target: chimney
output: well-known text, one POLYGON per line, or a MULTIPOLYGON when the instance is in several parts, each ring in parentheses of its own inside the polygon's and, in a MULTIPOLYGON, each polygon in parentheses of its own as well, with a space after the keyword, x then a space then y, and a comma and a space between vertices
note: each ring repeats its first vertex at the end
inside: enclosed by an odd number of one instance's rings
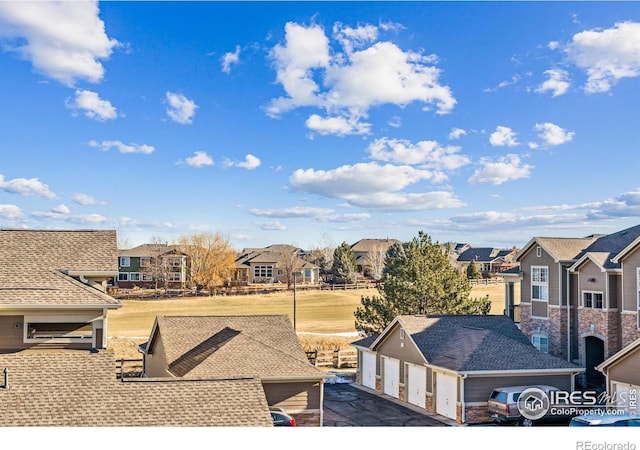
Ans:
POLYGON ((9 370, 6 366, 4 369, 4 383, 2 387, 3 389, 7 390, 9 389, 8 378, 8 374, 9 370))

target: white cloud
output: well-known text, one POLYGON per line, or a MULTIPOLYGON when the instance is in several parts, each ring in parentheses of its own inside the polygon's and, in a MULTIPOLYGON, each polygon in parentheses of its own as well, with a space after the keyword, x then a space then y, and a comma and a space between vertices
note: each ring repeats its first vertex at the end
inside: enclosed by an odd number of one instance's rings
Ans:
POLYGON ((144 144, 138 144, 134 143, 126 144, 118 140, 112 141, 104 141, 100 142, 92 140, 87 144, 92 147, 100 149, 102 151, 108 151, 113 148, 117 149, 120 153, 127 154, 132 153, 147 154, 152 154, 156 149, 152 146, 144 144))
POLYGON ((189 99, 182 94, 175 93, 167 91, 166 95, 166 99, 169 104, 167 111, 167 115, 174 121, 181 124, 188 124, 192 123, 195 112, 198 107, 195 102, 189 99))
POLYGON ((10 220, 18 220, 24 218, 24 215, 19 207, 15 205, 9 204, 0 204, 0 217, 10 220))
POLYGON ((336 22, 333 27, 333 36, 342 46, 347 53, 352 53, 354 48, 362 48, 367 44, 376 40, 378 36, 378 28, 372 25, 359 26, 356 28, 345 26, 340 22, 336 22))
POLYGON ((239 46, 236 46, 235 52, 229 52, 225 53, 221 59, 222 71, 228 74, 231 72, 231 67, 239 62, 240 48, 239 46))
POLYGON ((347 117, 364 116, 371 107, 384 104, 404 106, 415 101, 436 106, 438 114, 450 113, 456 103, 450 88, 439 83, 440 70, 434 66, 435 57, 418 52, 404 51, 391 42, 373 42, 377 37, 377 28, 366 24, 353 29, 336 23, 333 36, 346 51, 331 53, 330 42, 323 29, 317 25, 305 26, 290 22, 285 27, 286 36, 284 45, 277 44, 270 53, 277 73, 277 80, 283 87, 288 96, 273 99, 266 109, 268 115, 275 117, 301 106, 312 106, 325 109, 332 117, 339 116, 347 117))
POLYGON ((489 183, 497 185, 510 181, 528 177, 533 166, 522 164, 519 155, 511 154, 504 157, 501 157, 494 161, 489 158, 483 158, 480 160, 481 168, 476 170, 474 174, 470 177, 468 181, 473 184, 478 183, 489 183))
POLYGON ((317 220, 324 222, 345 223, 356 222, 368 219, 372 216, 367 213, 347 213, 345 214, 330 214, 320 218, 317 220))
POLYGON ((51 191, 47 185, 43 183, 37 178, 25 179, 27 178, 17 178, 10 180, 5 180, 3 175, 0 175, 0 189, 10 193, 26 196, 38 196, 50 199, 56 198, 56 195, 51 191))
POLYGON ((465 206, 465 204, 452 193, 447 191, 434 191, 423 193, 385 192, 376 193, 364 195, 347 195, 343 198, 348 201, 350 205, 370 209, 385 211, 418 211, 444 209, 456 208, 465 206))
POLYGON ((540 132, 539 137, 544 140, 546 144, 554 146, 562 144, 568 142, 572 140, 575 134, 574 132, 570 132, 552 123, 548 123, 535 124, 535 130, 540 132))
POLYGON ((369 123, 359 121, 360 117, 331 117, 323 118, 316 114, 312 114, 306 121, 306 126, 310 129, 322 135, 335 135, 339 136, 369 134, 370 132, 371 124, 369 123))
POLYGON ((401 127, 402 123, 402 119, 400 117, 396 116, 395 116, 388 120, 387 124, 392 127, 394 128, 398 128, 401 127))
POLYGON ((202 151, 196 151, 193 156, 185 158, 184 163, 190 166, 195 167, 201 167, 214 165, 214 161, 206 152, 202 151))
POLYGON ((445 170, 454 170, 470 163, 470 159, 466 156, 459 154, 460 147, 450 146, 443 146, 437 142, 433 141, 421 141, 414 144, 407 140, 380 138, 372 142, 369 146, 368 151, 372 159, 400 164, 421 165, 425 168, 445 170))
POLYGON ((254 225, 263 230, 286 230, 286 226, 281 223, 282 222, 276 221, 267 221, 265 222, 255 222, 254 225))
POLYGON ((99 201, 92 196, 82 193, 77 193, 73 195, 72 200, 76 203, 83 205, 94 205, 98 204, 102 205, 106 205, 106 202, 99 201))
POLYGON ((119 43, 106 35, 104 23, 99 17, 98 3, 94 1, 76 1, 72 2, 56 1, 0 1, 0 37, 7 38, 4 43, 5 47, 18 53, 22 58, 31 62, 35 70, 68 86, 73 86, 76 80, 84 80, 95 83, 101 81, 104 75, 104 68, 99 61, 109 58, 113 50, 119 43))
POLYGON ((237 162, 230 160, 225 160, 224 165, 227 167, 238 167, 243 168, 249 170, 253 170, 257 168, 261 165, 261 160, 257 157, 251 154, 247 154, 244 161, 237 162))
POLYGON ((69 213, 71 212, 69 208, 69 207, 63 204, 61 204, 59 205, 54 207, 50 210, 54 213, 65 215, 71 214, 69 213))
POLYGON ((465 135, 467 135, 467 133, 464 129, 458 128, 457 127, 452 129, 449 135, 449 139, 451 140, 455 140, 465 135))
POLYGON ((75 90, 75 99, 71 101, 67 99, 66 104, 67 108, 83 110, 86 117, 100 121, 111 120, 117 118, 117 113, 116 109, 109 101, 101 99, 96 92, 85 90, 75 90))
POLYGON ((516 138, 516 134, 511 128, 502 126, 497 126, 496 131, 490 135, 490 143, 494 146, 506 146, 511 147, 519 145, 516 138))
POLYGON ((324 216, 328 214, 334 213, 334 210, 325 208, 307 207, 296 206, 296 207, 273 209, 265 209, 253 208, 249 210, 249 213, 255 216, 275 218, 315 218, 324 216))
POLYGON ((537 88, 536 87, 536 92, 543 93, 550 91, 552 93, 552 97, 556 97, 565 94, 568 90, 571 84, 567 81, 568 77, 568 72, 560 69, 551 69, 544 72, 544 74, 548 76, 548 79, 537 88))
POLYGON ((574 35, 571 42, 566 46, 565 51, 569 59, 578 67, 587 71, 588 78, 584 88, 586 92, 591 93, 607 92, 622 78, 636 77, 640 76, 640 22, 617 22, 612 28, 583 31, 574 35))
POLYGON ((373 162, 371 163, 360 163, 353 165, 345 165, 333 170, 298 169, 291 175, 289 180, 292 187, 297 190, 334 198, 345 198, 351 195, 369 195, 377 192, 394 191, 400 190, 409 185, 425 179, 429 179, 433 176, 431 172, 414 168, 409 166, 397 166, 389 164, 383 166, 373 162))

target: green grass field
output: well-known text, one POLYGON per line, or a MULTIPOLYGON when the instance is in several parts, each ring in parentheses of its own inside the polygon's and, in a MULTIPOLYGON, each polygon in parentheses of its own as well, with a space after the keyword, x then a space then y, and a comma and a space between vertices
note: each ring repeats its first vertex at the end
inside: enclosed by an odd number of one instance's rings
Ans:
MULTIPOLYGON (((122 300, 123 307, 109 313, 108 324, 110 337, 147 338, 157 315, 258 315, 285 314, 294 322, 293 291, 263 295, 175 298, 163 300, 122 300)), ((361 295, 374 295, 378 292, 374 288, 361 290, 311 291, 296 291, 295 321, 297 331, 302 332, 330 334, 335 333, 354 332, 354 312, 360 304, 361 295)), ((488 294, 492 304, 491 314, 502 314, 504 305, 504 284, 474 286, 471 297, 482 297, 488 294)))

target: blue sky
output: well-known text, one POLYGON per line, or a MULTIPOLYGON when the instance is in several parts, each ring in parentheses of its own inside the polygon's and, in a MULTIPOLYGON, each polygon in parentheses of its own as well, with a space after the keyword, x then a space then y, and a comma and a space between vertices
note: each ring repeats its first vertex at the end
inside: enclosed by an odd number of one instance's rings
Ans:
POLYGON ((105 2, 0 2, 0 226, 4 228, 117 228, 121 243, 134 246, 158 237, 171 241, 186 233, 221 232, 238 249, 286 242, 305 248, 369 238, 411 239, 422 229, 439 242, 456 241, 478 246, 520 247, 533 236, 573 236, 612 232, 637 224, 640 218, 640 2, 105 2))

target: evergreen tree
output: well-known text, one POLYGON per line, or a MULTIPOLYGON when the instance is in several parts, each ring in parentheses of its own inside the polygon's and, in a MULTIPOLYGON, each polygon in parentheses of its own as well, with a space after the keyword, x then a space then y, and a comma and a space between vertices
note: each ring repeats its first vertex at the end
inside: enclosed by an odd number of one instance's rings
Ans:
POLYGON ((334 250, 333 258, 332 271, 333 282, 339 284, 350 284, 355 283, 357 275, 357 263, 354 252, 346 242, 344 242, 334 250))
POLYGON ((470 263, 467 267, 466 273, 468 279, 478 279, 482 278, 482 274, 479 269, 475 262, 476 261, 472 259, 470 263))
POLYGON ((383 282, 378 288, 379 295, 361 297, 361 306, 355 310, 355 329, 366 335, 381 332, 397 315, 408 314, 487 314, 491 306, 488 296, 483 299, 469 299, 471 286, 465 274, 452 266, 444 248, 437 243, 433 243, 429 236, 420 231, 417 237, 408 243, 392 245, 387 253, 387 261, 383 282))

